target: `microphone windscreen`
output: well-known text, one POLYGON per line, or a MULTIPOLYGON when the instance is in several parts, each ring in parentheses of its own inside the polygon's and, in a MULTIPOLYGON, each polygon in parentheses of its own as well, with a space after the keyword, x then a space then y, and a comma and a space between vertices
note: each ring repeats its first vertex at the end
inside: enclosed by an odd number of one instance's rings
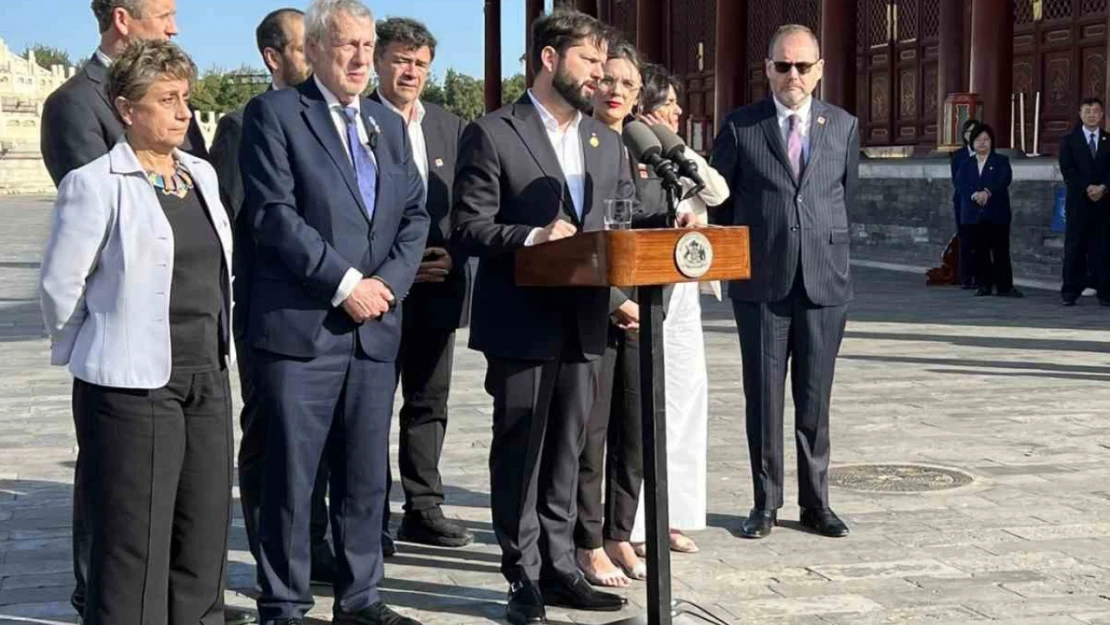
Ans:
POLYGON ((625 125, 622 132, 622 141, 637 161, 644 162, 653 154, 658 155, 662 150, 661 143, 648 126, 640 121, 632 121, 625 125))
POLYGON ((661 145, 661 149, 665 158, 674 159, 675 155, 682 154, 685 150, 685 145, 682 139, 667 127, 661 124, 654 124, 650 129, 661 145))

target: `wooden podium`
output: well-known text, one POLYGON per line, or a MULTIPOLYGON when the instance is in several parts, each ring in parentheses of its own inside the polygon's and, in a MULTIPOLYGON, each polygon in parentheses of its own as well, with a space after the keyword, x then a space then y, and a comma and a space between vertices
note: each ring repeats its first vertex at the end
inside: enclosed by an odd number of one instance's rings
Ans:
MULTIPOLYGON (((646 622, 650 625, 672 625, 672 613, 667 466, 666 461, 666 410, 663 344, 663 286, 671 283, 718 280, 741 280, 750 278, 750 252, 748 227, 710 227, 691 229, 612 230, 582 233, 571 237, 518 250, 515 257, 515 281, 520 286, 562 287, 573 286, 618 287, 637 287, 640 310, 640 388, 643 425, 643 459, 648 578, 646 622)), ((633 617, 629 622, 642 623, 642 617, 633 617)))

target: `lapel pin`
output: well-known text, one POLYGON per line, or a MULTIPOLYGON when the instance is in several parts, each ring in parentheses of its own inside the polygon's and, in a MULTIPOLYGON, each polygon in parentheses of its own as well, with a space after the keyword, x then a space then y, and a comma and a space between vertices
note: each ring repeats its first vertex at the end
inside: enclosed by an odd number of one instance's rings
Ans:
POLYGON ((600 143, 596 133, 591 133, 591 137, 589 141, 590 145, 595 148, 599 147, 600 143))
POLYGON ((442 158, 436 158, 434 162, 436 167, 442 167, 444 166, 444 162, 442 158))
POLYGON ((826 122, 826 118, 823 116, 818 116, 816 122, 820 125, 824 125, 826 122))
POLYGON ((373 127, 376 133, 381 134, 381 129, 376 120, 373 116, 367 116, 368 120, 373 127))

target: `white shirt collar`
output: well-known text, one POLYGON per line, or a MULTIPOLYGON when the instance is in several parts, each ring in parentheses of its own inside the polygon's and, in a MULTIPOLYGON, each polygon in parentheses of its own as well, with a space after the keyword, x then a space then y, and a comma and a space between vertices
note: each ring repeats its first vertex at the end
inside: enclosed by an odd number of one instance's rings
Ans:
POLYGON ((421 125, 426 115, 426 109, 422 103, 418 98, 414 103, 414 108, 413 110, 415 119, 407 119, 401 110, 397 107, 379 91, 378 94, 383 105, 388 109, 399 115, 405 120, 406 124, 410 123, 414 121, 421 125))
POLYGON ((314 75, 313 79, 321 92, 329 108, 338 108, 350 107, 354 108, 357 114, 361 114, 361 97, 356 97, 349 105, 343 105, 339 100, 337 96, 330 90, 314 75))
POLYGON ((784 122, 792 115, 798 115, 801 126, 804 128, 808 127, 813 100, 812 96, 808 97, 797 110, 790 109, 780 102, 776 96, 772 96, 776 109, 778 118, 780 123, 784 122))
POLYGON ((1089 137, 1093 135, 1097 141, 1100 137, 1100 128, 1090 129, 1085 126, 1084 125, 1083 129, 1086 136, 1089 137))
MULTIPOLYGON (((546 109, 535 95, 530 88, 527 92, 529 97, 539 113, 544 125, 549 131, 562 132, 558 120, 546 109)), ((568 130, 577 130, 578 127, 583 117, 582 113, 578 111, 568 127, 568 130)))
POLYGON ((113 60, 98 47, 95 51, 94 56, 106 67, 111 67, 113 60))

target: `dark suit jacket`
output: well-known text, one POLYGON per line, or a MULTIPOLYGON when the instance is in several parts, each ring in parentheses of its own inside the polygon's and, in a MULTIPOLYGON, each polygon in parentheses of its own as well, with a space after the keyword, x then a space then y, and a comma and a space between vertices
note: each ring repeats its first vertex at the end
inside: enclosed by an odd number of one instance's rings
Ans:
POLYGON ((988 224, 1009 224, 1012 220, 1009 193, 1008 189, 1012 181, 1012 170, 1008 157, 994 152, 988 158, 980 175, 977 158, 973 157, 967 159, 961 167, 957 179, 957 188, 961 203, 961 224, 972 225, 981 223, 988 224), (971 199, 971 195, 986 188, 992 194, 986 205, 982 207, 971 199))
POLYGON ((1105 211, 1110 209, 1110 194, 1104 197, 1096 204, 1087 197, 1086 190, 1088 186, 1105 184, 1110 189, 1110 133, 1100 129, 1100 133, 1096 158, 1092 158, 1082 124, 1078 124, 1075 129, 1062 138, 1059 153, 1059 166, 1067 188, 1066 208, 1069 213, 1080 214, 1094 210, 1105 211))
POLYGON ((842 305, 851 299, 848 216, 857 201, 859 145, 857 119, 841 109, 815 99, 811 107, 810 155, 799 181, 794 179, 772 98, 740 108, 729 115, 715 141, 711 164, 724 176, 731 190, 729 201, 714 211, 714 222, 726 225, 747 225, 750 229, 752 279, 730 283, 729 296, 735 300, 771 302, 782 300, 791 292, 800 265, 805 291, 811 301, 820 306, 842 305))
MULTIPOLYGON (((67 173, 108 153, 123 133, 124 128, 108 98, 108 68, 93 54, 83 68, 50 95, 44 103, 41 127, 41 148, 45 164, 56 186, 67 173)), ((189 128, 182 150, 200 158, 209 158, 201 132, 194 116, 189 128)))
MULTIPOLYGON (((425 116, 421 124, 425 139, 428 165, 428 176, 426 206, 430 219, 427 246, 447 248, 453 260, 453 269, 444 283, 415 283, 406 301, 406 322, 422 328, 455 329, 465 324, 469 313, 468 299, 470 271, 466 256, 450 243, 450 214, 452 207, 452 192, 459 141, 466 126, 462 119, 437 104, 424 102, 425 116)), ((376 90, 368 97, 377 102, 381 102, 381 95, 376 90)))
POLYGON ((951 179, 953 186, 953 203, 955 219, 958 226, 961 222, 960 218, 961 206, 960 197, 957 188, 957 180, 960 169, 963 164, 970 156, 967 148, 962 146, 953 152, 950 157, 950 167, 951 179))
POLYGON ((377 194, 372 221, 367 214, 352 166, 322 93, 311 79, 297 87, 267 92, 252 99, 244 112, 243 135, 240 157, 247 215, 256 245, 251 281, 250 314, 246 336, 253 347, 286 356, 307 358, 319 356, 340 347, 345 335, 357 331, 361 352, 377 361, 395 360, 400 338, 401 304, 378 319, 356 325, 343 310, 330 304, 346 272, 353 267, 368 277, 377 276, 389 285, 399 302, 407 295, 422 255, 429 222, 423 201, 423 188, 400 117, 365 97, 359 106, 368 132, 381 128, 374 151, 377 164, 377 194))
POLYGON ((522 247, 532 228, 544 227, 560 216, 584 232, 604 229, 604 199, 616 197, 618 180, 630 178, 620 136, 596 120, 584 116, 579 127, 583 150, 586 176, 583 217, 578 219, 562 172, 538 112, 526 92, 518 101, 469 124, 461 140, 454 188, 453 241, 463 252, 480 258, 472 309, 470 347, 494 357, 529 360, 552 360, 562 358, 591 358, 603 354, 607 337, 609 288, 568 288, 518 287, 514 280, 514 252, 522 247))

